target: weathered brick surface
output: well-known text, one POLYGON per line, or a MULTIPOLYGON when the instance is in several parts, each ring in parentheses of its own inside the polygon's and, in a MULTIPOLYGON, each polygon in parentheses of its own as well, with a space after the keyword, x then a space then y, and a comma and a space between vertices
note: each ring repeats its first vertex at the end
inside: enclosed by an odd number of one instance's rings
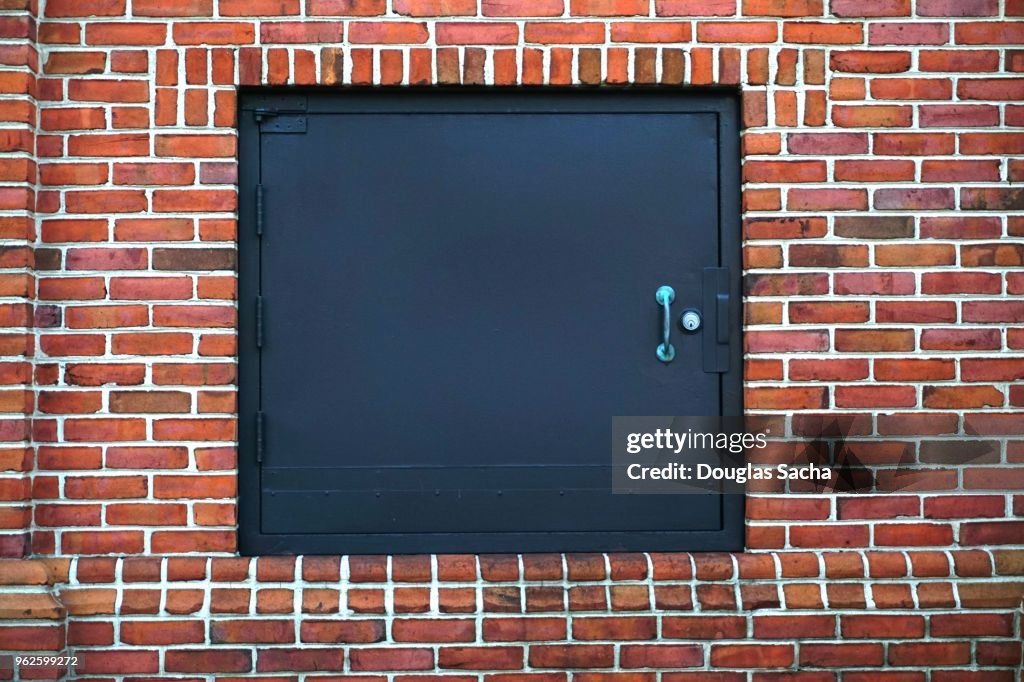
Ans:
MULTIPOLYGON (((534 674, 562 675, 564 671, 676 672, 686 670, 713 680, 711 671, 802 671, 811 679, 838 680, 838 674, 900 675, 899 679, 921 679, 926 671, 942 671, 957 680, 969 666, 979 679, 1014 679, 1021 666, 1020 604, 1024 588, 1024 549, 858 550, 746 554, 663 554, 472 557, 392 557, 370 572, 361 556, 239 559, 224 557, 86 557, 70 560, 14 560, 2 564, 9 582, 0 598, 0 649, 21 654, 66 652, 79 657, 73 678, 104 674, 237 674, 327 671, 369 674, 521 671, 526 664, 534 674), (410 563, 422 565, 415 578, 427 585, 420 604, 399 597, 410 563), (464 613, 450 611, 442 594, 466 592, 471 607, 464 613), (515 602, 488 603, 488 590, 505 590, 521 595, 515 602), (365 593, 393 594, 368 611, 365 593), (542 602, 521 596, 539 589, 548 593, 542 602), (616 594, 643 594, 645 598, 617 601, 616 594), (333 608, 324 611, 324 594, 332 594, 333 608), (585 600, 574 597, 582 589, 593 593, 585 600), (575 565, 576 579, 562 580, 575 565), (548 568, 536 573, 538 558, 548 568)), ((36 674, 55 676, 59 669, 33 669, 36 674)), ((866 507, 850 514, 885 514, 866 507)))
POLYGON ((563 682, 568 669, 590 682, 611 671, 629 680, 766 680, 799 668, 812 680, 875 680, 886 665, 901 679, 1019 679, 1024 528, 1023 491, 1024 349, 1024 189, 1024 3, 1014 0, 200 0, 8 0, 0 8, 0 555, 73 557, 71 563, 0 562, 0 651, 75 651, 79 676, 219 675, 351 672, 379 680, 428 672, 500 678, 527 669, 541 682, 563 682), (461 85, 725 85, 743 96, 747 409, 768 414, 846 412, 860 433, 884 436, 866 455, 891 463, 904 438, 928 435, 915 453, 929 474, 880 479, 901 494, 882 498, 753 496, 748 507, 746 555, 235 559, 235 252, 237 87, 259 85, 461 85), (967 434, 976 440, 1010 439, 960 468, 967 434))

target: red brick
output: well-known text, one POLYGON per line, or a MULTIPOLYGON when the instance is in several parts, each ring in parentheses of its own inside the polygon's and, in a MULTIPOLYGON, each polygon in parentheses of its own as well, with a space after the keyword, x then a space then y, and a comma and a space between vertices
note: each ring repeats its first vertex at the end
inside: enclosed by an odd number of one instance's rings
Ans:
POLYGON ((829 667, 840 668, 870 666, 879 666, 883 664, 883 649, 881 644, 865 644, 851 643, 821 644, 810 643, 801 645, 800 654, 800 665, 811 667, 829 667))
POLYGON ((230 157, 235 154, 236 146, 236 138, 229 135, 194 135, 156 135, 155 140, 155 152, 157 156, 182 157, 230 157))
POLYGON ((919 22, 880 22, 871 24, 868 35, 868 41, 870 45, 937 45, 944 44, 949 40, 950 34, 948 23, 927 23, 918 21, 919 22))
POLYGON ((479 670, 517 670, 522 668, 524 663, 524 650, 520 647, 503 647, 499 646, 477 647, 440 647, 437 664, 439 668, 446 669, 479 670))
POLYGON ((919 66, 921 71, 928 72, 988 72, 997 71, 999 67, 999 53, 994 50, 974 50, 957 49, 953 50, 922 50, 919 54, 919 66))
POLYGON ((925 160, 922 165, 921 179, 925 182, 961 182, 998 181, 1000 172, 998 162, 982 160, 925 160))
POLYGON ((384 637, 384 624, 378 620, 323 621, 317 620, 305 620, 300 627, 300 640, 304 642, 317 643, 369 643, 381 641, 384 637))
POLYGON ((544 618, 532 617, 526 618, 511 617, 507 618, 486 618, 483 622, 483 641, 545 641, 565 639, 567 630, 566 621, 561 618, 544 618))
POLYGON ((813 155, 834 154, 857 154, 866 153, 868 149, 868 135, 860 133, 793 133, 786 138, 789 152, 793 154, 813 155))
POLYGON ((1024 153, 1024 134, 1010 133, 962 133, 960 139, 960 153, 967 155, 985 155, 989 154, 1002 155, 1018 153, 1024 153))
POLYGON ((194 235, 194 227, 192 219, 174 218, 143 218, 137 219, 123 218, 115 221, 114 235, 116 240, 123 241, 183 241, 192 239, 194 235))
POLYGON ((220 0, 219 7, 221 16, 252 16, 297 15, 300 11, 300 0, 220 0))
POLYGON ((96 133, 87 135, 73 135, 68 138, 68 156, 83 157, 142 157, 150 153, 150 136, 137 133, 125 133, 103 134, 96 133))
POLYGON ((60 242, 93 242, 106 241, 108 232, 107 221, 102 219, 50 219, 42 221, 41 230, 42 241, 51 243, 60 242))
POLYGON ((136 213, 145 211, 149 205, 144 192, 133 190, 94 190, 92 191, 70 191, 65 194, 65 200, 68 211, 74 213, 100 214, 119 213, 136 213))
POLYGON ((703 653, 701 647, 697 645, 672 645, 660 644, 658 645, 623 645, 620 654, 620 665, 624 668, 661 668, 674 669, 700 666, 703 662, 703 653))
POLYGON ((974 216, 960 216, 956 217, 937 217, 921 219, 921 238, 938 239, 981 239, 998 237, 1001 233, 1001 225, 998 219, 974 216))
POLYGON ((78 654, 78 665, 75 671, 79 674, 116 674, 120 675, 135 673, 149 674, 158 672, 160 664, 158 651, 148 649, 124 650, 83 649, 78 654))
POLYGON ((790 542, 794 547, 813 548, 836 547, 863 547, 867 545, 868 537, 868 527, 864 525, 852 525, 831 524, 826 526, 795 526, 790 529, 790 542))
POLYGON ((999 117, 997 108, 989 105, 925 105, 920 107, 920 125, 925 128, 934 127, 981 127, 998 125, 999 117))
POLYGON ((788 191, 787 209, 795 211, 824 211, 863 210, 867 208, 867 195, 865 189, 809 189, 795 188, 788 191))
POLYGON ((952 433, 956 430, 958 421, 955 415, 927 413, 923 414, 884 414, 878 416, 878 433, 884 435, 943 435, 952 433))
POLYGON ((398 619, 392 622, 392 639, 397 642, 433 643, 472 642, 476 639, 475 621, 467 619, 447 619, 398 619))
POLYGON ((215 620, 210 623, 210 640, 214 643, 245 643, 268 644, 293 643, 295 639, 295 627, 293 622, 288 620, 260 619, 245 619, 241 620, 215 620))
POLYGON ((472 0, 457 0, 453 1, 439 0, 394 0, 394 11, 398 14, 417 17, 474 15, 476 11, 476 2, 472 0))
POLYGON ((746 620, 739 616, 718 616, 702 615, 700 616, 666 616, 663 620, 663 637, 670 639, 689 639, 704 640, 727 639, 737 639, 746 637, 746 620))
MULTIPOLYGON (((396 647, 385 649, 355 649, 350 652, 352 670, 357 671, 419 670, 429 670, 434 668, 434 654, 431 649, 419 648, 400 648, 396 647)), ((338 653, 339 657, 343 654, 339 649, 338 653)), ((295 668, 282 668, 290 671, 295 668)))
POLYGON ((794 649, 792 645, 774 644, 716 644, 711 646, 710 662, 712 666, 724 668, 788 668, 794 663, 794 649))
POLYGON ((40 128, 48 131, 83 130, 103 129, 106 123, 106 117, 103 109, 96 107, 78 107, 76 108, 67 108, 44 110, 40 113, 40 128))
POLYGON ((807 44, 860 44, 863 40, 863 26, 857 23, 788 22, 783 25, 783 40, 787 42, 807 44))
POLYGON ((1007 614, 935 614, 929 618, 932 637, 1012 637, 1013 633, 1012 617, 1007 614))
POLYGON ((835 388, 835 406, 843 408, 873 408, 896 407, 913 407, 917 405, 917 391, 915 387, 909 386, 897 386, 875 385, 873 386, 839 386, 835 388))
POLYGON ((835 105, 832 109, 832 120, 836 125, 846 128, 871 127, 910 127, 912 123, 912 108, 908 106, 888 105, 835 105))
MULTIPOLYGON (((964 245, 960 247, 962 264, 965 267, 1018 266, 1024 263, 1024 246, 1017 244, 988 243, 990 244, 964 245)), ((1011 285, 1010 293, 1014 293, 1011 285)))
POLYGON ((765 353, 785 351, 820 351, 828 349, 828 333, 824 331, 801 331, 780 330, 780 331, 760 332, 752 331, 746 335, 745 342, 747 351, 753 353, 765 353))
POLYGON ((172 649, 167 651, 165 655, 165 669, 170 672, 198 672, 203 673, 226 672, 248 672, 252 670, 251 652, 243 649, 172 649))
MULTIPOLYGON (((999 517, 1003 515, 1006 505, 1001 497, 969 495, 925 497, 924 508, 926 518, 962 518, 999 517)), ((978 473, 983 473, 980 469, 978 473)))
POLYGON ((736 0, 655 0, 655 12, 657 16, 732 16, 736 15, 736 0))
POLYGON ((524 38, 527 43, 556 44, 603 43, 605 30, 603 24, 588 22, 573 22, 569 23, 559 22, 530 22, 526 24, 524 38))
POLYGON ((173 41, 179 45, 241 45, 250 44, 255 41, 255 29, 253 23, 231 22, 178 22, 173 25, 173 41))
POLYGON ((952 190, 944 187, 936 187, 932 188, 892 189, 877 189, 874 193, 874 208, 894 211, 906 211, 948 209, 953 208, 956 201, 952 190))
POLYGON ((118 22, 120 23, 95 23, 86 25, 85 43, 89 45, 130 46, 156 46, 164 44, 166 40, 167 26, 159 23, 118 22))
MULTIPOLYGON (((525 17, 548 16, 561 16, 564 9, 564 0, 482 0, 481 5, 482 15, 486 17, 525 17)), ((469 14, 475 13, 475 4, 473 10, 469 14)))
POLYGON ((938 244, 902 244, 898 245, 877 245, 875 253, 875 264, 884 267, 902 267, 921 266, 954 265, 956 261, 956 250, 952 245, 938 244))
POLYGON ((232 498, 236 493, 236 480, 234 476, 194 475, 159 475, 154 477, 153 492, 154 497, 162 499, 232 498))
POLYGON ((368 43, 383 44, 397 43, 414 44, 427 42, 428 32, 425 24, 417 22, 354 22, 349 25, 349 41, 356 44, 364 44, 368 43))
POLYGON ((922 274, 922 292, 926 294, 954 294, 958 293, 999 294, 1002 290, 1002 280, 998 274, 990 273, 961 271, 962 272, 933 272, 922 274))
POLYGON ((820 244, 794 244, 789 247, 789 265, 796 267, 839 268, 844 267, 866 267, 868 263, 867 247, 860 245, 820 244))
POLYGON ((868 361, 859 359, 802 360, 790 360, 789 377, 791 381, 845 381, 865 379, 869 376, 868 361))
POLYGON ((742 0, 742 13, 746 16, 799 17, 818 16, 823 15, 823 0, 742 0))
POLYGON ((882 100, 943 100, 952 98, 952 80, 944 78, 891 78, 887 79, 875 79, 871 81, 870 89, 872 98, 882 100))
POLYGON ((67 554, 141 554, 144 546, 143 532, 139 531, 66 531, 61 534, 61 550, 67 554))
POLYGON ((697 41, 708 43, 768 43, 775 42, 778 36, 776 24, 771 22, 710 22, 699 22, 697 26, 697 41))
POLYGON ((863 295, 867 294, 884 295, 913 294, 916 286, 914 277, 911 273, 889 272, 866 272, 864 273, 839 273, 835 275, 835 281, 834 290, 836 294, 845 295, 863 295))
POLYGON ((370 16, 383 15, 386 8, 385 0, 309 0, 307 4, 308 15, 341 16, 370 16))
POLYGON ((1017 21, 967 22, 956 25, 955 39, 958 45, 1020 45, 1024 40, 1024 22, 1017 21))
POLYGON ((990 522, 979 522, 965 523, 961 525, 960 542, 967 546, 986 545, 997 545, 1018 544, 1021 534, 1024 530, 1024 521, 994 521, 990 522))
POLYGON ((840 181, 867 182, 886 182, 913 181, 915 174, 915 166, 913 161, 879 160, 837 160, 834 167, 835 171, 835 180, 840 181))
POLYGON ((529 666, 536 668, 573 669, 578 668, 612 668, 614 660, 614 652, 611 645, 532 645, 529 652, 529 666))
POLYGON ((966 210, 1019 210, 1024 209, 1024 191, 1014 188, 1010 189, 998 188, 962 188, 961 193, 961 207, 966 210))
POLYGON ((783 639, 834 638, 836 631, 836 617, 832 615, 803 615, 801 616, 758 616, 753 619, 754 631, 754 637, 758 639, 783 639))
POLYGON ((999 13, 998 0, 921 0, 917 8, 917 15, 922 16, 953 17, 964 17, 993 16, 999 13))
POLYGON ((120 638, 123 643, 139 645, 167 645, 203 642, 205 637, 205 626, 203 622, 198 620, 173 620, 169 621, 126 621, 120 625, 120 638))
POLYGON ((58 18, 75 17, 110 16, 120 16, 125 13, 126 5, 126 0, 50 0, 46 5, 45 16, 58 18))
POLYGON ((134 16, 159 17, 212 17, 213 0, 179 0, 173 3, 168 3, 161 0, 132 0, 132 11, 134 16))
POLYGON ((766 183, 821 182, 826 179, 826 167, 824 161, 758 161, 752 160, 744 164, 743 175, 746 182, 766 183))
POLYGON ((832 13, 840 17, 875 17, 910 16, 911 0, 875 0, 869 4, 858 0, 831 0, 830 7, 832 13))
POLYGON ((673 22, 617 22, 611 25, 611 38, 613 42, 668 43, 687 42, 691 40, 691 28, 689 23, 673 22))
POLYGON ((889 646, 888 661, 891 665, 904 666, 914 665, 945 666, 969 663, 971 655, 971 645, 967 642, 928 642, 924 643, 896 643, 889 646))
POLYGON ((923 403, 925 407, 936 409, 956 409, 990 407, 1002 407, 1005 400, 1003 393, 991 386, 937 386, 933 387, 925 387, 923 394, 923 403))
POLYGON ((899 547, 912 546, 945 546, 953 543, 953 534, 952 527, 947 524, 904 524, 881 524, 875 527, 875 544, 883 546, 895 546, 899 547))
POLYGON ((657 628, 657 624, 654 618, 641 616, 635 617, 607 617, 585 618, 578 617, 573 620, 573 638, 581 640, 639 640, 654 639, 657 628))
POLYGON ((618 16, 647 15, 650 4, 645 0, 569 0, 570 14, 574 16, 618 16))
POLYGON ((901 73, 909 71, 911 66, 911 53, 904 51, 872 51, 845 50, 841 51, 833 51, 830 56, 830 66, 835 71, 853 73, 901 73))
POLYGON ((68 84, 68 98, 75 101, 110 102, 114 103, 123 102, 133 102, 140 103, 149 101, 149 89, 146 81, 138 80, 82 79, 84 80, 70 80, 68 84))

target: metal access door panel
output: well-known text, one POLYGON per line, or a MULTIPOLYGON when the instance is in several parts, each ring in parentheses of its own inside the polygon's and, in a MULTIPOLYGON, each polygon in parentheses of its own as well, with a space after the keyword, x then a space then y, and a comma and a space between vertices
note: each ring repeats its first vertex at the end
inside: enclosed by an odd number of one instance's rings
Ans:
MULTIPOLYGON (((660 283, 678 291, 676 310, 704 305, 707 268, 732 265, 738 287, 737 201, 736 106, 732 98, 616 94, 436 92, 425 94, 243 95, 241 192, 260 198, 241 212, 242 549, 295 552, 512 551, 737 548, 737 502, 720 497, 612 496, 608 487, 611 416, 739 413, 739 343, 726 349, 737 356, 730 372, 705 371, 707 347, 701 334, 672 336, 678 359, 666 364, 656 358, 658 310, 652 295, 660 283), (253 419, 252 440, 246 438, 248 411, 253 419)), ((738 340, 738 304, 723 314, 738 340)))

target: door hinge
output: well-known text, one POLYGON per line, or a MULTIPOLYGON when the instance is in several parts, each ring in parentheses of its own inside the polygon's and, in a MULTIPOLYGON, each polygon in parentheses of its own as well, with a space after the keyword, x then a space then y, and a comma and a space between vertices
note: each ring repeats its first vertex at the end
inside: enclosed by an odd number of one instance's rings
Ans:
POLYGON ((262 348, 263 342, 263 301, 262 296, 256 296, 255 317, 255 328, 256 344, 257 348, 262 348))
POLYGON ((257 463, 262 463, 263 459, 264 439, 264 414, 261 410, 256 412, 255 427, 255 439, 256 459, 257 463))
POLYGON ((254 110, 254 116, 261 133, 296 134, 305 134, 307 129, 306 106, 305 98, 297 98, 291 101, 285 102, 280 107, 259 107, 254 110))
POLYGON ((256 232, 257 236, 262 236, 264 223, 264 192, 262 184, 257 184, 255 190, 256 232))

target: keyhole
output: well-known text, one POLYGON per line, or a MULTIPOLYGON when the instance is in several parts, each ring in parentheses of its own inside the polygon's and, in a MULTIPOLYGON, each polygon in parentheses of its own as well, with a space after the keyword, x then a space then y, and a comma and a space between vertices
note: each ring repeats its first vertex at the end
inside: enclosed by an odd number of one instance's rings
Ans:
POLYGON ((683 311, 680 317, 680 325, 684 332, 693 333, 698 331, 702 323, 702 318, 700 312, 694 309, 688 309, 683 311))

